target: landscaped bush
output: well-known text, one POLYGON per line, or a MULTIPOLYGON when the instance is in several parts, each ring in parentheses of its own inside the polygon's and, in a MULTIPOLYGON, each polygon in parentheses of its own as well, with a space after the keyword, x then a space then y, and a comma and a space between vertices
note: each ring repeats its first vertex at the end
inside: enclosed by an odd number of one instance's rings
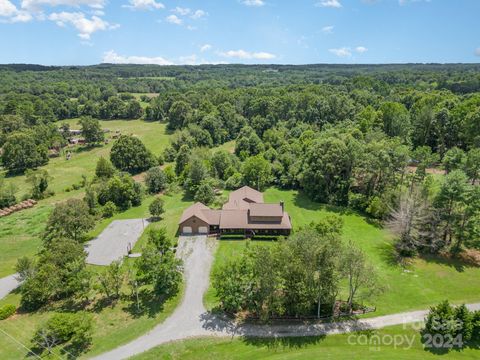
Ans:
POLYGON ((450 305, 447 300, 434 307, 432 307, 425 321, 425 327, 422 331, 422 339, 425 347, 432 349, 442 349, 447 351, 453 348, 459 349, 477 343, 480 339, 480 311, 474 312, 469 311, 465 305, 455 307, 450 305))
POLYGON ((11 304, 7 304, 0 307, 0 320, 4 320, 8 318, 13 315, 16 311, 16 306, 11 304))
POLYGON ((111 201, 109 201, 103 206, 102 211, 102 217, 107 218, 109 218, 113 216, 117 210, 117 206, 111 201))
POLYGON ((32 340, 33 343, 37 344, 36 353, 43 353, 45 350, 50 351, 55 347, 59 345, 63 345, 68 347, 68 352, 79 354, 87 349, 91 342, 91 338, 93 329, 93 320, 91 316, 82 312, 77 313, 58 313, 54 315, 38 328, 32 340))

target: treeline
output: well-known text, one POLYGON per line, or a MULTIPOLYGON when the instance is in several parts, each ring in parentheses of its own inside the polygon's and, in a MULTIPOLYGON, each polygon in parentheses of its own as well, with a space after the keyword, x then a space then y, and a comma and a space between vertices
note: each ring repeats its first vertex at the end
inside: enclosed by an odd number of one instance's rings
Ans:
POLYGON ((222 309, 232 314, 241 313, 248 316, 258 317, 263 320, 279 317, 326 317, 350 314, 355 310, 363 310, 362 303, 383 290, 375 268, 368 261, 364 253, 352 243, 344 244, 340 237, 343 225, 342 218, 334 214, 322 220, 296 232, 287 239, 282 239, 268 247, 248 244, 244 252, 240 256, 228 261, 213 273, 213 285, 220 301, 222 309), (348 294, 346 301, 341 302, 338 298, 340 293, 348 294))

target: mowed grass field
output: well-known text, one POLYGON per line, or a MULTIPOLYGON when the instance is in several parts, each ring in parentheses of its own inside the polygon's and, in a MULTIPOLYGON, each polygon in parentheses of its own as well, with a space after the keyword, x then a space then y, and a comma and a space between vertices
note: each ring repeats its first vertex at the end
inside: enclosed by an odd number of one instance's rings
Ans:
MULTIPOLYGON (((368 316, 376 316, 412 310, 425 309, 447 298, 454 303, 467 303, 480 301, 480 268, 466 266, 454 261, 447 261, 434 258, 426 259, 416 259, 411 266, 404 268, 396 263, 393 259, 393 248, 391 235, 385 230, 374 224, 368 222, 366 218, 354 212, 337 208, 328 207, 311 201, 304 195, 296 191, 286 191, 272 188, 265 191, 265 202, 272 202, 284 201, 286 210, 290 214, 294 228, 297 229, 321 218, 332 212, 339 214, 344 220, 343 240, 352 240, 356 243, 365 251, 373 265, 377 268, 381 283, 386 288, 382 294, 369 301, 368 305, 376 306, 377 310, 368 316)), ((244 249, 246 245, 246 240, 219 240, 213 268, 218 268, 230 258, 239 255, 244 249)), ((205 302, 208 308, 214 308, 218 303, 214 290, 211 286, 205 296, 205 302)), ((253 244, 270 245, 269 241, 252 241, 253 244)))
MULTIPOLYGON (((54 204, 72 197, 83 197, 83 189, 67 192, 66 188, 79 183, 84 175, 89 179, 93 177, 97 160, 102 156, 108 158, 113 141, 109 141, 109 144, 94 148, 76 147, 72 149, 72 158, 67 161, 64 155, 50 159, 49 163, 41 168, 48 171, 51 178, 49 188, 55 192, 55 196, 42 201, 34 208, 19 212, 0 219, 0 270, 0 278, 13 273, 15 264, 18 257, 35 255, 40 244, 40 235, 44 231, 45 223, 54 204)), ((144 143, 155 155, 159 155, 169 143, 169 136, 166 130, 166 125, 158 122, 146 122, 142 120, 114 120, 110 121, 101 121, 102 128, 111 130, 107 137, 112 135, 118 130, 123 134, 132 134, 139 137, 144 143)), ((29 191, 29 186, 25 181, 25 175, 7 177, 6 181, 14 184, 17 188, 17 198, 19 199, 29 191)), ((148 204, 144 203, 141 209, 134 208, 117 216, 127 218, 137 217, 136 212, 148 213, 148 204)), ((65 122, 69 123, 72 129, 79 128, 76 118, 65 122)), ((109 219, 102 222, 97 229, 103 230, 113 219, 109 219)))
MULTIPOLYGON (((51 158, 48 164, 40 168, 47 170, 52 178, 49 188, 59 195, 69 186, 80 182, 82 175, 92 176, 94 172, 97 160, 102 156, 108 158, 113 142, 111 138, 109 144, 97 147, 90 148, 82 146, 77 146, 71 149, 72 155, 71 160, 66 160, 65 155, 55 158, 51 158)), ((169 140, 169 136, 166 130, 166 125, 158 122, 148 122, 141 120, 111 120, 107 121, 100 121, 102 128, 112 131, 106 134, 106 138, 110 138, 118 130, 121 134, 128 135, 134 135, 141 139, 148 149, 150 149, 155 155, 159 155, 163 149, 167 147, 169 140)), ((19 197, 28 191, 29 186, 25 181, 25 176, 20 176, 6 177, 6 183, 14 183, 18 189, 17 193, 19 197)), ((60 122, 61 123, 69 123, 71 129, 79 129, 77 118, 60 122)))
POLYGON ((322 359, 347 360, 367 359, 380 360, 418 360, 441 359, 469 360, 478 359, 478 350, 468 348, 461 351, 452 351, 446 355, 440 356, 424 349, 418 332, 410 327, 395 326, 379 330, 358 333, 312 338, 260 339, 205 338, 189 340, 163 345, 132 358, 136 360, 172 360, 176 359, 191 360, 213 359, 218 360, 243 360, 258 359, 281 360, 293 359, 312 360, 322 359), (379 339, 378 343, 374 342, 379 339))

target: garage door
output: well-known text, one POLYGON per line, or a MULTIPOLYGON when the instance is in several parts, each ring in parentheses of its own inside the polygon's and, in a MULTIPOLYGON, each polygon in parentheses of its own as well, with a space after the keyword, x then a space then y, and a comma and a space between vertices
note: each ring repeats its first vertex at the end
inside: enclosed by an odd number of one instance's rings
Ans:
POLYGON ((198 231, 199 231, 200 234, 207 234, 208 232, 208 228, 204 226, 200 226, 198 231))
POLYGON ((191 234, 192 232, 192 227, 188 226, 185 226, 184 228, 183 226, 182 233, 187 234, 191 234))

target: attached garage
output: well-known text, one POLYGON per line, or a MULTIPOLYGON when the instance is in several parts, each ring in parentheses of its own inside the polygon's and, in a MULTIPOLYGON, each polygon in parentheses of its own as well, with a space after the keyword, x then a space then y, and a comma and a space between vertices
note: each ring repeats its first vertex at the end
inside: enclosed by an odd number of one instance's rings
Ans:
POLYGON ((179 223, 179 231, 181 234, 190 235, 201 234, 203 235, 208 234, 212 231, 218 230, 219 222, 220 224, 220 210, 214 210, 210 209, 202 203, 196 203, 184 211, 181 219, 179 223))

